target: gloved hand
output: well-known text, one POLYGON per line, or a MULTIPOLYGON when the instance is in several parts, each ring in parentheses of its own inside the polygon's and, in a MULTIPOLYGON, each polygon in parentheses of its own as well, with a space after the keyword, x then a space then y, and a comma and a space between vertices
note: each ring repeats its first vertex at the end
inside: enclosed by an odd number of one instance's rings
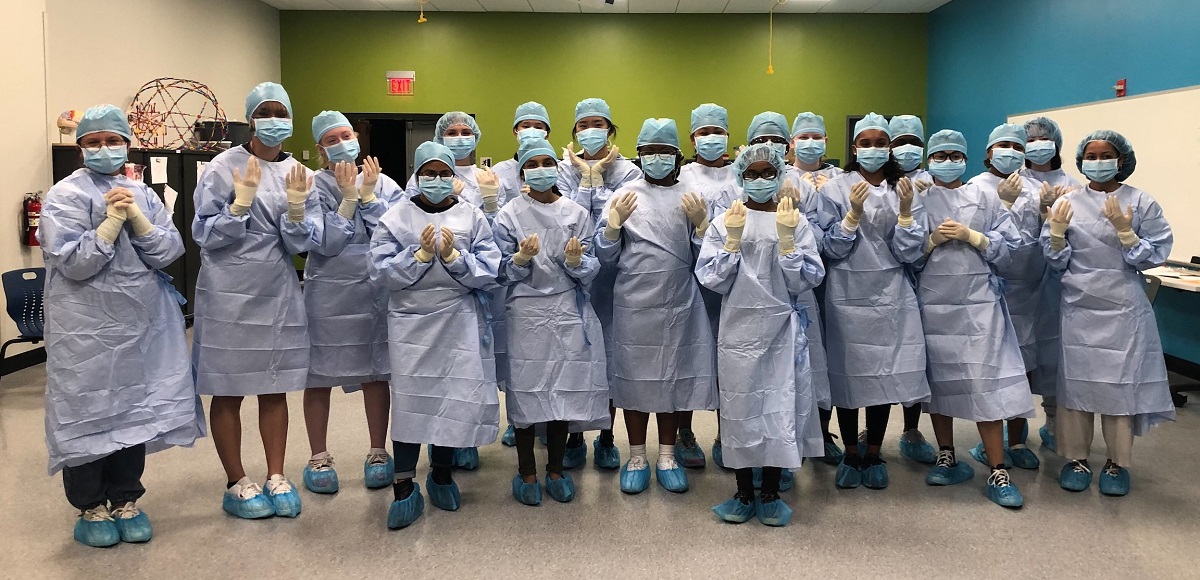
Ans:
POLYGON ((1018 172, 1014 172, 1005 179, 1000 181, 997 190, 999 197, 1010 207, 1019 197, 1022 190, 1022 179, 1018 172))
POLYGON ((913 221, 912 214, 912 206, 915 194, 912 182, 908 177, 902 177, 897 182, 896 190, 899 202, 898 224, 902 227, 906 228, 912 225, 913 221))
POLYGON ((419 262, 426 263, 431 262, 436 252, 436 227, 432 224, 428 224, 423 230, 420 239, 420 247, 415 253, 415 257, 419 262))
POLYGON ((570 268, 577 268, 581 266, 582 262, 582 258, 585 248, 577 237, 572 237, 567 243, 564 252, 566 265, 570 268))
POLYGON ((862 215, 864 211, 865 201, 870 197, 870 185, 865 181, 861 181, 852 186, 849 196, 848 195, 851 208, 843 220, 842 225, 843 229, 848 233, 856 232, 862 215))
POLYGON ((129 201, 125 209, 126 219, 125 223, 129 224, 136 237, 141 237, 149 234, 154 231, 154 225, 144 214, 133 198, 131 191, 129 201))
POLYGON ((933 182, 928 180, 916 180, 913 184, 917 192, 923 192, 929 189, 933 184, 933 182))
POLYGON ((802 197, 801 191, 789 180, 785 179, 780 189, 778 196, 781 201, 785 197, 786 197, 792 200, 795 207, 799 207, 801 205, 802 197))
MULTIPOLYGON (((930 235, 929 240, 929 245, 927 249, 927 252, 932 250, 932 248, 945 243, 950 240, 941 230, 941 225, 939 228, 934 230, 930 235)), ((944 225, 954 222, 950 218, 946 218, 942 225, 944 225)))
POLYGON ((746 222, 746 210, 744 204, 741 200, 735 200, 730 207, 724 214, 724 224, 727 230, 726 241, 724 248, 726 252, 733 253, 740 252, 740 244, 746 222))
POLYGON ((816 189, 819 191, 829 180, 828 176, 822 175, 818 175, 815 179, 816 185, 816 189))
POLYGON ((580 178, 579 188, 592 188, 596 186, 593 183, 593 177, 591 172, 591 168, 586 161, 579 157, 574 151, 574 142, 568 144, 563 150, 563 154, 562 159, 574 167, 579 174, 580 178))
POLYGON ((353 219, 360 196, 359 189, 355 186, 358 170, 352 163, 342 161, 335 164, 333 170, 335 178, 342 199, 337 213, 347 219, 353 219))
POLYGON ((801 176, 801 180, 807 183, 816 190, 818 188, 817 184, 814 178, 814 173, 806 172, 801 176))
POLYGON ((461 198, 461 194, 465 187, 465 182, 460 179, 456 177, 453 180, 453 189, 452 194, 456 197, 461 198))
POLYGON ((483 211, 490 214, 498 211, 498 200, 499 180, 492 170, 488 168, 476 169, 475 173, 477 182, 480 190, 483 206, 483 211))
POLYGON ((1101 213, 1107 218, 1116 230, 1123 247, 1129 248, 1137 244, 1139 239, 1132 229, 1133 209, 1132 205, 1127 208, 1123 211, 1118 198, 1114 195, 1108 195, 1101 213))
POLYGON ((1057 251, 1061 250, 1066 246, 1065 237, 1069 225, 1073 217, 1073 213, 1070 200, 1064 199, 1055 204, 1050 213, 1050 245, 1052 250, 1057 251))
POLYGON ((694 193, 689 192, 682 195, 681 206, 683 211, 694 227, 697 235, 702 237, 705 233, 709 224, 707 209, 705 203, 694 193))
POLYGON ((607 155, 592 165, 592 168, 598 175, 600 182, 597 186, 603 186, 603 174, 615 161, 619 154, 619 148, 615 145, 610 147, 607 155))
POLYGON ((522 194, 529 195, 531 191, 531 189, 528 184, 522 184, 520 188, 520 191, 522 194))
POLYGON ((305 207, 312 184, 312 177, 308 175, 307 168, 297 162, 289 171, 285 181, 288 206, 287 216, 289 221, 296 223, 304 221, 305 217, 305 207))
POLYGON ((360 202, 365 205, 376 201, 375 189, 379 180, 381 169, 377 158, 369 156, 364 158, 362 170, 363 174, 363 180, 359 190, 360 194, 360 202))
POLYGON ((987 237, 980 232, 974 230, 965 225, 950 219, 946 219, 939 227, 937 231, 944 238, 957 240, 965 242, 982 251, 988 246, 990 242, 987 237))
POLYGON ((610 241, 614 241, 618 240, 623 226, 637 207, 637 195, 633 192, 628 192, 616 198, 612 202, 608 214, 608 222, 605 229, 604 236, 610 241))
POLYGON ((448 264, 456 260, 460 255, 459 251, 455 248, 454 243, 455 239, 454 234, 449 228, 443 227, 441 228, 440 255, 443 261, 448 264))
POLYGON ((523 267, 527 265, 540 251, 540 242, 536 233, 525 238, 519 242, 519 251, 513 257, 513 262, 517 265, 523 267))
POLYGON ((794 207, 792 199, 785 197, 780 200, 777 209, 776 224, 779 241, 779 250, 781 257, 795 253, 795 231, 801 221, 800 211, 794 207))
POLYGON ((110 244, 115 243, 126 220, 128 207, 133 204, 133 198, 131 192, 127 189, 118 187, 109 191, 104 198, 106 202, 106 218, 96 229, 96 235, 110 244))
POLYGON ((236 216, 241 216, 247 214, 252 206, 261 177, 261 172, 257 157, 250 156, 243 174, 235 167, 233 173, 235 198, 229 209, 230 213, 236 216))

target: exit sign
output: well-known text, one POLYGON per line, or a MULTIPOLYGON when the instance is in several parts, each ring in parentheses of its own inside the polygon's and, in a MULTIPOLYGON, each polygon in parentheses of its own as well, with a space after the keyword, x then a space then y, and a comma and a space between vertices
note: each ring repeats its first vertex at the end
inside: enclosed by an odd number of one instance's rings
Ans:
POLYGON ((388 85, 387 94, 395 96, 410 96, 414 95, 415 71, 387 71, 387 77, 388 85))

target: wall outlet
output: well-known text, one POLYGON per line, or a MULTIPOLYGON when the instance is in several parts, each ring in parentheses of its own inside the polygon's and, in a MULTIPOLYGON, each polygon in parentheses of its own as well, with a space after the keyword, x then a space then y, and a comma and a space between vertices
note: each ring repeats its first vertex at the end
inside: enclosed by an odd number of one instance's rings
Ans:
POLYGON ((310 151, 306 149, 302 151, 302 160, 305 161, 309 161, 310 159, 310 151))

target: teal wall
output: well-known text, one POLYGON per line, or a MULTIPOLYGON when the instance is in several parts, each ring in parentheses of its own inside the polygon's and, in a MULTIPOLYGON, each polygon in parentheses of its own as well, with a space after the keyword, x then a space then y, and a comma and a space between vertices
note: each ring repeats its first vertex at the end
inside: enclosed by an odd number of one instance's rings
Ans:
POLYGON ((530 99, 546 104, 552 118, 551 142, 560 147, 569 141, 575 103, 594 95, 608 100, 621 131, 616 142, 629 154, 645 117, 674 117, 686 134, 692 107, 713 101, 730 109, 732 145, 743 143, 750 118, 765 110, 776 110, 791 119, 800 111, 812 110, 826 116, 831 154, 839 157, 844 145, 846 116, 874 111, 884 114, 926 113, 926 14, 777 14, 774 25, 774 75, 767 75, 768 19, 766 14, 631 14, 427 13, 428 23, 417 24, 417 14, 392 12, 281 11, 282 82, 290 93, 298 129, 289 150, 313 149, 310 132, 302 129, 322 108, 356 112, 405 112, 438 113, 457 109, 476 114, 483 133, 479 154, 499 159, 511 156, 516 144, 511 130, 514 107, 530 99), (385 71, 416 70, 415 97, 386 96, 385 71))

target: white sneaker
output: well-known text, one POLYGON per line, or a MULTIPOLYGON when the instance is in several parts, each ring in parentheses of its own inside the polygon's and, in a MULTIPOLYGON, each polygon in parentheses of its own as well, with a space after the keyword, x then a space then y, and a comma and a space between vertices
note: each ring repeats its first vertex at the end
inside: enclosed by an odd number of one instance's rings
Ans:
POLYGON ((288 493, 294 490, 291 484, 283 474, 273 474, 267 481, 265 487, 268 494, 273 496, 288 493))
POLYGON ((372 450, 367 456, 366 463, 372 465, 383 465, 387 463, 390 457, 390 456, 386 451, 372 450))
POLYGON ((679 467, 677 462, 673 455, 658 456, 656 467, 661 470, 670 470, 679 467))
POLYGON ((628 463, 628 471, 638 471, 648 469, 648 463, 645 457, 641 456, 632 456, 628 463))
POLYGON ((128 502, 123 505, 114 509, 111 513, 114 518, 118 519, 127 520, 137 517, 141 512, 133 502, 128 502))
POLYGON ((101 505, 82 512, 79 517, 84 520, 89 522, 114 521, 114 519, 108 509, 105 505, 101 505))
POLYGON ((313 456, 308 463, 310 468, 314 471, 323 471, 333 468, 335 462, 331 454, 327 452, 323 452, 313 456))
POLYGON ((263 494, 262 487, 252 481, 248 477, 244 477, 233 486, 226 490, 226 493, 239 500, 248 500, 263 494))

